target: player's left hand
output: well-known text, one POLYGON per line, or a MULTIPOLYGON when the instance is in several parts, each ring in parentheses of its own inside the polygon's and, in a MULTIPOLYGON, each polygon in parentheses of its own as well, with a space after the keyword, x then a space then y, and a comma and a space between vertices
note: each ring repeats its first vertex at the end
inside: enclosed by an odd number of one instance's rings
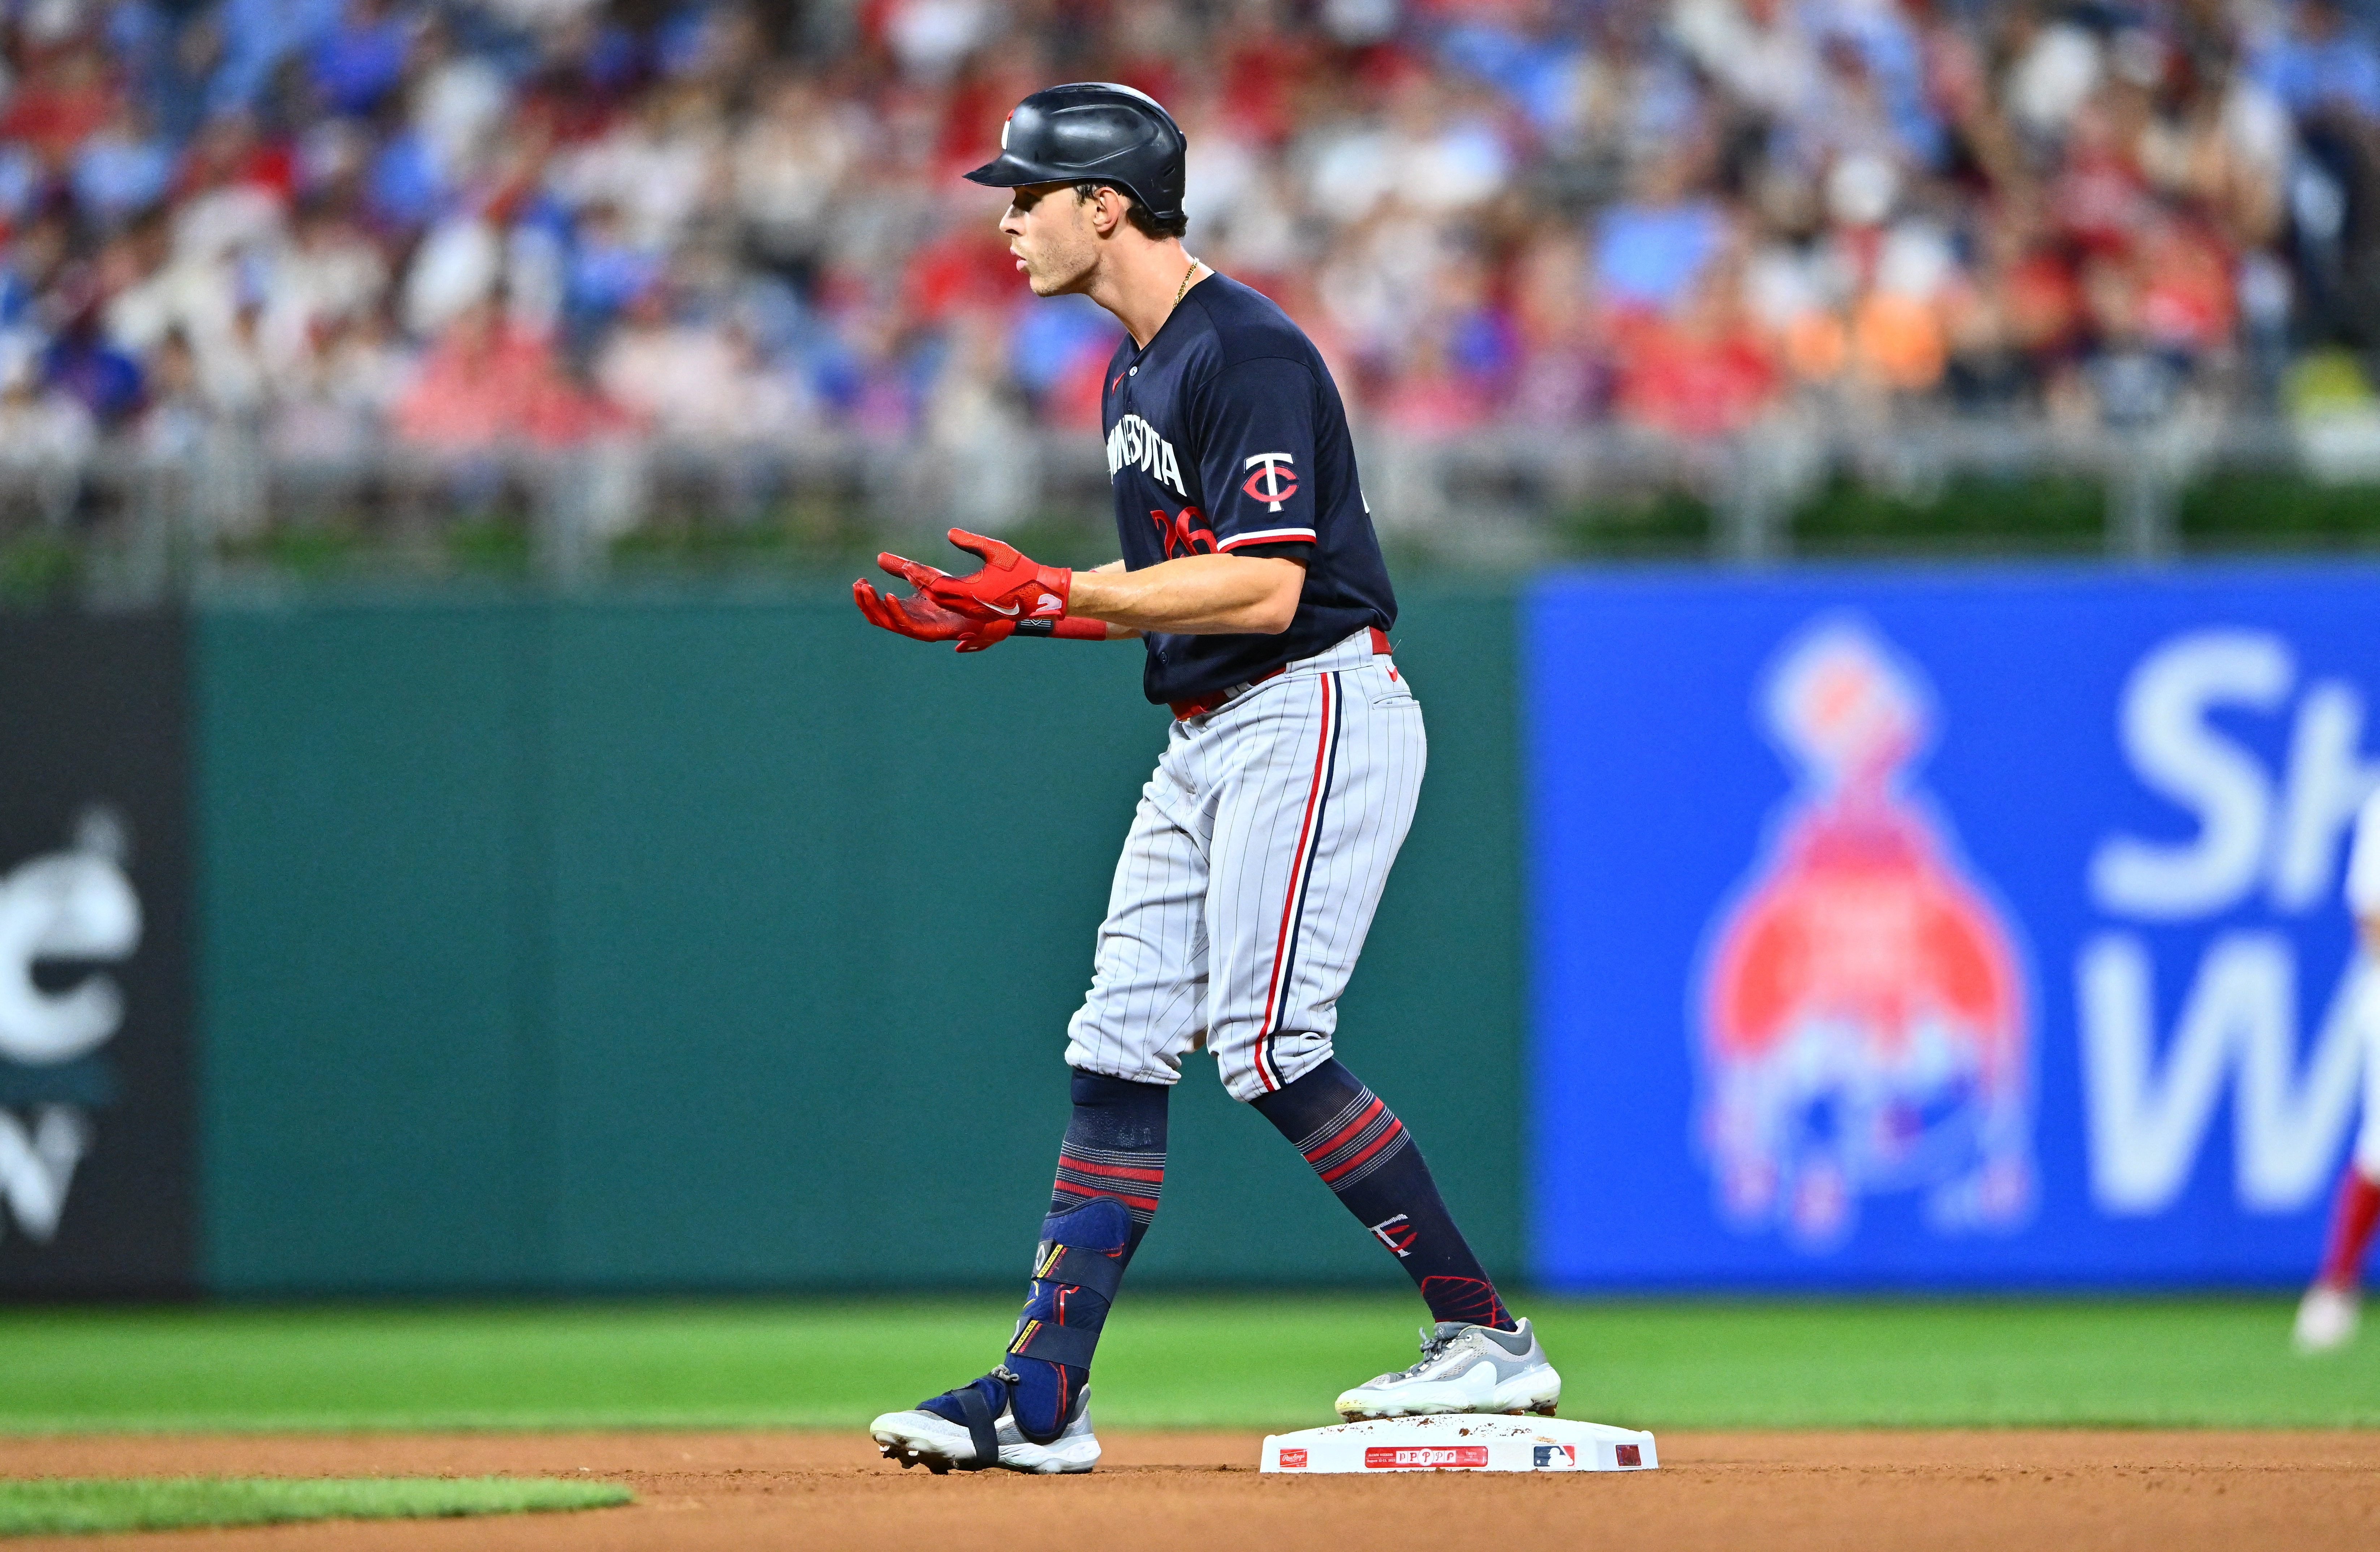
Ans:
POLYGON ((907 577, 941 607, 979 621, 1064 618, 1074 574, 1068 568, 1041 566, 1002 542, 953 528, 947 532, 953 545, 974 554, 983 562, 978 570, 960 578, 890 556, 880 556, 880 563, 907 577))
POLYGON ((978 620, 941 606, 922 590, 923 574, 939 577, 946 574, 892 555, 883 555, 879 561, 889 570, 921 587, 919 592, 905 596, 880 591, 866 580, 856 580, 852 590, 859 610, 870 623, 900 635, 926 642, 955 641, 958 653, 982 651, 1005 640, 1015 630, 1013 619, 978 620))

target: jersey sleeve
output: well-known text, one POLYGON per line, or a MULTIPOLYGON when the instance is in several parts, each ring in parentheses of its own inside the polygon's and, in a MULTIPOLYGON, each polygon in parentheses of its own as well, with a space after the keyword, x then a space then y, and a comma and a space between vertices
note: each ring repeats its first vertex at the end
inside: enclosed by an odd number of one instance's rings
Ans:
POLYGON ((1317 393, 1314 376, 1301 361, 1283 358, 1262 358, 1222 368, 1206 384, 1197 407, 1201 487, 1208 501, 1208 519, 1219 553, 1262 545, 1317 542, 1314 477, 1317 393))
POLYGON ((2380 916, 2380 789, 2376 789, 2362 802, 2355 826, 2346 874, 2345 899, 2350 911, 2360 918, 2380 916))

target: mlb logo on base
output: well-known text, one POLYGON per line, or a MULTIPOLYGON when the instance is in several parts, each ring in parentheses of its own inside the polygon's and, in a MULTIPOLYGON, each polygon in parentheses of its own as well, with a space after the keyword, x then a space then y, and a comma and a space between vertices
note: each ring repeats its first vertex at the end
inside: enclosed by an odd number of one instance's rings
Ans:
POLYGON ((1448 1413, 1367 1420, 1267 1437, 1260 1457, 1261 1472, 1314 1474, 1461 1471, 1510 1472, 1622 1472, 1656 1469, 1659 1461, 1651 1433, 1542 1416, 1511 1414, 1448 1413))

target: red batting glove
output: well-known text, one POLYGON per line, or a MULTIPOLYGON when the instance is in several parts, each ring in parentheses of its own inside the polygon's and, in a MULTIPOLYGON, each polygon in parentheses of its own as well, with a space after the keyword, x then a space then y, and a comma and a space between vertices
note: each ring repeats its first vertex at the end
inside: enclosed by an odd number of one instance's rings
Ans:
POLYGON ((1072 570, 1038 565, 1004 543, 953 528, 947 532, 952 544, 977 556, 984 564, 966 577, 953 577, 911 562, 892 563, 900 558, 880 555, 880 562, 909 578, 924 593, 946 609, 979 620, 1057 620, 1064 618, 1071 590, 1072 570))
MULTIPOLYGON (((880 592, 865 580, 855 580, 854 598, 864 617, 880 628, 912 639, 929 642, 954 641, 959 653, 984 651, 1013 635, 1015 622, 1006 619, 978 620, 942 607, 922 591, 905 597, 880 592)), ((885 568, 916 582, 920 572, 941 577, 940 572, 889 555, 879 557, 885 568)))

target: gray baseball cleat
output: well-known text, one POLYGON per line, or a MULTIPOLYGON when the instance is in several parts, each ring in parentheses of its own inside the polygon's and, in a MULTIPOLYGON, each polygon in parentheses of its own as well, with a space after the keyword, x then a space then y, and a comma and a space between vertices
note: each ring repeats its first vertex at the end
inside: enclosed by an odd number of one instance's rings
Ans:
POLYGON ((1527 1319, 1511 1333, 1476 1324, 1443 1322, 1421 1332, 1421 1360, 1401 1373, 1384 1374, 1339 1396, 1335 1410, 1347 1421, 1456 1412, 1555 1414, 1560 1393, 1560 1378, 1548 1361, 1527 1319))
POLYGON ((883 1414, 871 1423, 870 1433, 884 1458, 894 1460, 905 1469, 922 1463, 933 1473, 998 1468, 1039 1474, 1088 1473, 1101 1455, 1087 1412, 1087 1383, 1076 1397, 1059 1436, 1046 1442, 1037 1442, 1022 1433, 1014 1417, 1013 1378, 1003 1367, 985 1378, 921 1405, 919 1409, 883 1414), (964 1421, 956 1421, 924 1407, 940 1403, 960 1411, 964 1421))

